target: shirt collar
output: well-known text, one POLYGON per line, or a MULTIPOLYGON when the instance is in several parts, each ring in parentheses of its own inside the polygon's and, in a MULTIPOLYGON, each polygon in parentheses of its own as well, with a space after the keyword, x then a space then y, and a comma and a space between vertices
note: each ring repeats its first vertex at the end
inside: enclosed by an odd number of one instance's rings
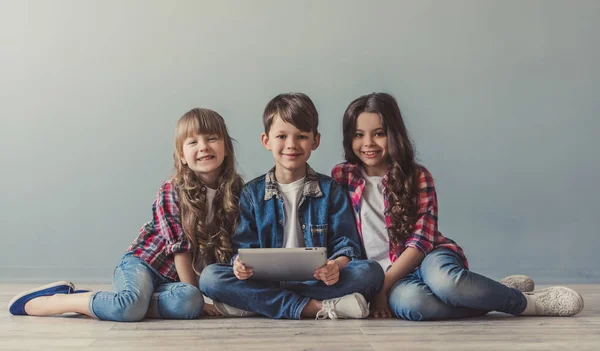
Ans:
MULTIPOLYGON (((363 171, 363 167, 357 164, 352 163, 348 163, 347 166, 348 171, 352 176, 355 179, 359 180, 361 183, 364 182, 364 178, 362 173, 363 171)), ((383 176, 381 181, 384 186, 387 187, 388 177, 389 172, 383 176)))
MULTIPOLYGON (((303 188, 303 197, 318 197, 323 196, 319 183, 318 179, 318 175, 307 163, 307 168, 305 182, 303 188)), ((266 174, 265 181, 265 193, 264 200, 266 201, 270 199, 274 196, 276 197, 280 197, 279 190, 276 179, 275 174, 275 166, 266 174)))

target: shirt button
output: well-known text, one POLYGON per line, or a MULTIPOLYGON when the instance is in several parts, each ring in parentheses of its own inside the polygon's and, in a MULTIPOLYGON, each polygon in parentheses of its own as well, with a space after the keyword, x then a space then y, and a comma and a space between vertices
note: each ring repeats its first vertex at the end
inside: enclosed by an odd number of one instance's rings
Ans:
POLYGON ((280 218, 278 222, 280 224, 282 224, 282 220, 280 218))
POLYGON ((306 225, 302 224, 301 228, 302 228, 303 231, 306 227, 306 225))
POLYGON ((202 192, 205 192, 206 191, 206 187, 202 186, 201 189, 202 192))

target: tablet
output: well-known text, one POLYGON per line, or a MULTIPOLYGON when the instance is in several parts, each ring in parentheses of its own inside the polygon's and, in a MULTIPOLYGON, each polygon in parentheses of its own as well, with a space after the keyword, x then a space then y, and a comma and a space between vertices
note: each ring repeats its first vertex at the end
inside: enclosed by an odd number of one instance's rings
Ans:
POLYGON ((326 264, 327 260, 326 248, 322 247, 314 247, 310 248, 250 248, 238 250, 239 258, 247 267, 253 268, 253 274, 250 279, 278 281, 297 280, 315 280, 314 275, 314 271, 318 268, 326 264))

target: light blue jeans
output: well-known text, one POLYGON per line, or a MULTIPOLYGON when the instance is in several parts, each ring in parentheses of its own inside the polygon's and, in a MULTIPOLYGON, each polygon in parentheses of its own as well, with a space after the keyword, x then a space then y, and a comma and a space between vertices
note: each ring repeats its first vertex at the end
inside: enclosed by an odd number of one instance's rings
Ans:
POLYGON ((484 315, 491 311, 497 311, 517 315, 525 310, 527 303, 525 296, 519 290, 506 287, 498 282, 473 272, 467 270, 458 255, 449 249, 436 249, 426 256, 419 268, 396 283, 390 292, 389 299, 390 309, 393 315, 402 319, 415 321, 451 319, 484 315))
POLYGON ((356 292, 363 294, 367 299, 382 287, 384 275, 382 268, 377 262, 368 260, 352 260, 345 268, 340 271, 339 282, 329 286, 321 281, 282 281, 240 280, 234 275, 232 266, 223 264, 213 264, 203 269, 200 278, 200 288, 203 293, 214 301, 222 302, 237 308, 258 313, 271 318, 300 319, 302 311, 311 298, 319 300, 332 299, 356 292))
POLYGON ((127 253, 123 257, 120 263, 115 269, 113 277, 113 292, 97 292, 92 295, 89 305, 90 312, 99 319, 123 322, 132 322, 139 321, 144 318, 177 319, 194 319, 202 314, 204 302, 201 292, 195 287, 187 283, 173 282, 164 277, 142 259, 127 253))

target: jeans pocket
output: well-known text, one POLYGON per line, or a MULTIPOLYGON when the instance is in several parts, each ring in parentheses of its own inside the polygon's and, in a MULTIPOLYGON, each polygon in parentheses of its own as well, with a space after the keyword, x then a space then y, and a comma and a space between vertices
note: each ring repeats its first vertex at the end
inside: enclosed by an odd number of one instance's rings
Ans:
POLYGON ((316 225, 311 225, 310 230, 314 247, 327 247, 327 242, 328 224, 318 224, 316 225))

